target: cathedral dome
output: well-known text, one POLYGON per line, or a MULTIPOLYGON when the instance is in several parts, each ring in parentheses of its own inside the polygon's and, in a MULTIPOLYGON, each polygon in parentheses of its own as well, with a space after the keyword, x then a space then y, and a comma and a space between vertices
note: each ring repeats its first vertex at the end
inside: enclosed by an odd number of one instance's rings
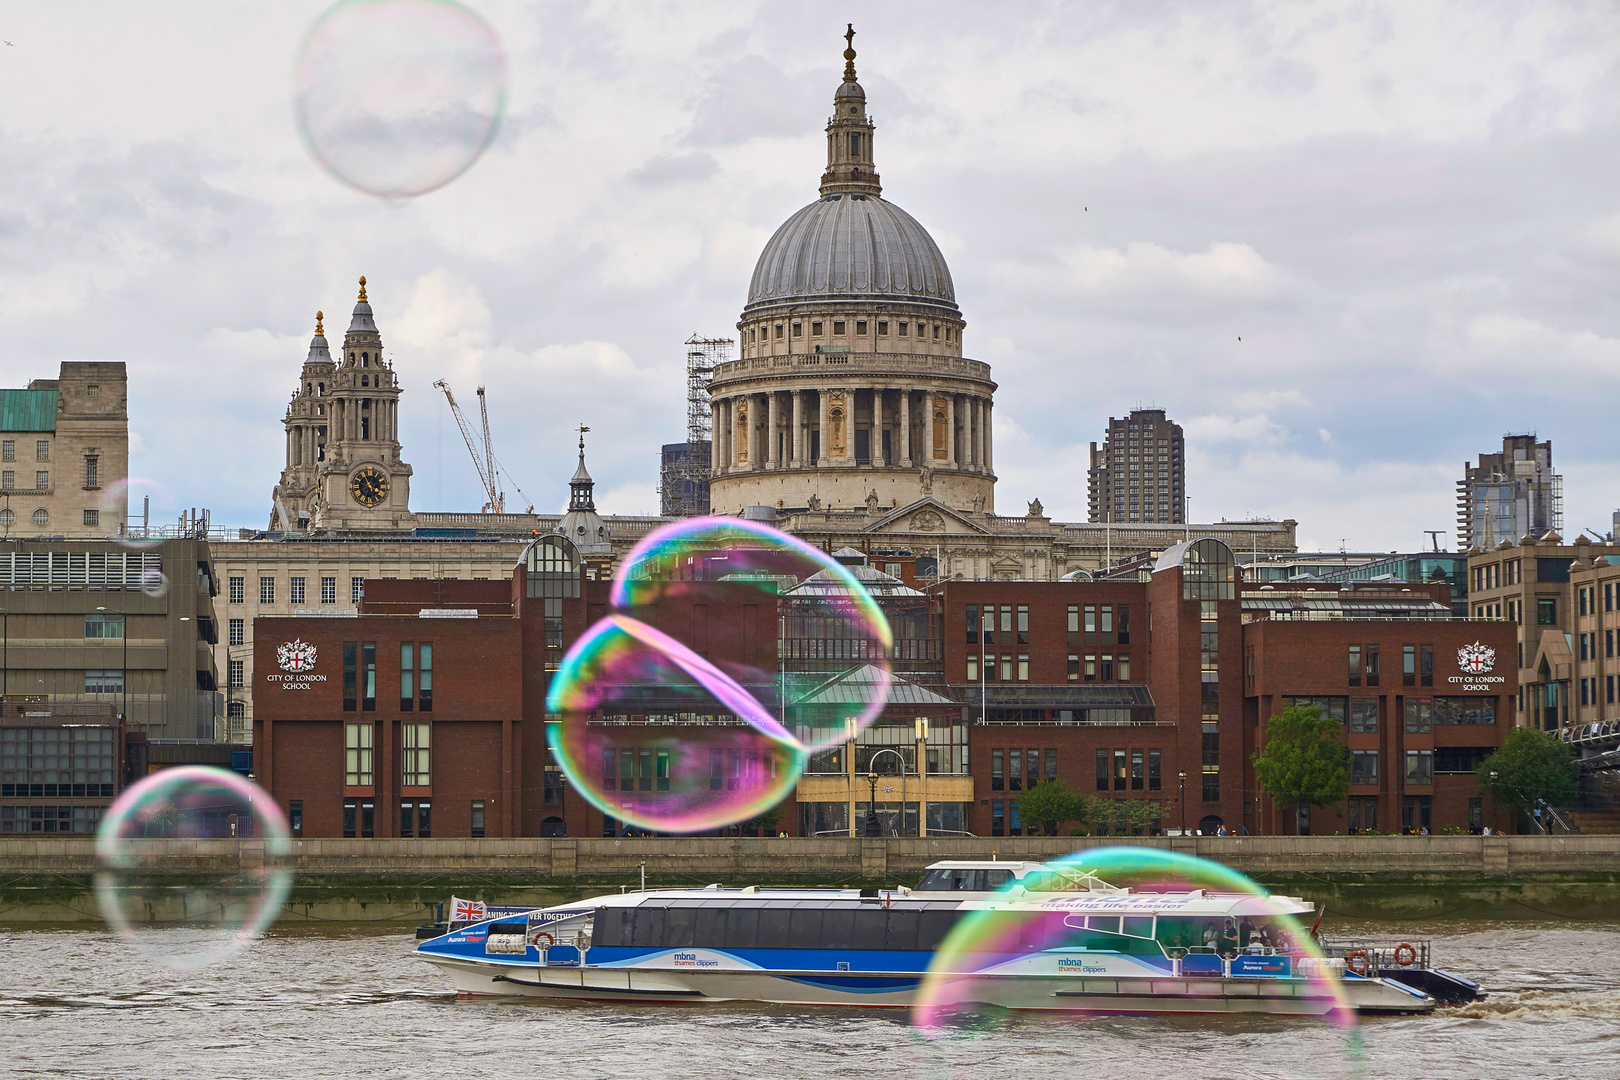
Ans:
POLYGON ((902 209, 874 194, 831 194, 815 201, 792 215, 767 243, 755 267, 744 314, 762 307, 820 301, 873 300, 930 304, 957 314, 952 280, 943 255, 927 231, 902 209))

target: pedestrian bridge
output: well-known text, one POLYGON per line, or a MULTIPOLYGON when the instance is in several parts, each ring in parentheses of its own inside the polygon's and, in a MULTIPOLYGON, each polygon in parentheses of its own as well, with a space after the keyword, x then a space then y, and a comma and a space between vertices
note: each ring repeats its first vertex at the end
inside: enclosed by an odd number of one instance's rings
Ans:
POLYGON ((1558 736, 1575 750, 1584 771, 1590 772, 1620 769, 1620 719, 1584 723, 1565 728, 1558 736))

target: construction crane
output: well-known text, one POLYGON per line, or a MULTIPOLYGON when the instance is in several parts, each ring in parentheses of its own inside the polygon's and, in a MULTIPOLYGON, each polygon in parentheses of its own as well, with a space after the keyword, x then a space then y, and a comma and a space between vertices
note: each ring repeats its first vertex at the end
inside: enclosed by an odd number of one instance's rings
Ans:
POLYGON ((477 390, 482 417, 483 437, 483 454, 481 455, 470 426, 458 405, 446 380, 434 381, 433 386, 443 392, 468 448, 488 499, 482 508, 483 512, 504 513, 504 493, 499 490, 494 456, 492 451, 484 385, 480 385, 477 390))

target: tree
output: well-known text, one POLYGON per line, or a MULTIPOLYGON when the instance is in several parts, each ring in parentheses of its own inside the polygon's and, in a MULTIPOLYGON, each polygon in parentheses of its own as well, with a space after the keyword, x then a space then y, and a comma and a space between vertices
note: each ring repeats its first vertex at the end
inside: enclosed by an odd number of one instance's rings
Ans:
POLYGON ((1268 796, 1287 807, 1313 806, 1320 807, 1338 803, 1347 796, 1350 781, 1349 752, 1340 739, 1343 724, 1324 715, 1318 706, 1291 706, 1269 720, 1267 743, 1253 759, 1261 790, 1268 796))
POLYGON ((1086 820, 1087 815, 1086 798, 1054 778, 1041 781, 1026 790, 1015 800, 1021 819, 1028 825, 1040 825, 1047 836, 1057 835, 1059 826, 1065 822, 1086 820))
POLYGON ((1477 772, 1481 790, 1490 797, 1494 805, 1513 807, 1529 813, 1541 799, 1552 805, 1567 804, 1574 796, 1578 787, 1580 767, 1573 750, 1554 735, 1532 727, 1514 728, 1506 737, 1498 750, 1484 759, 1477 772))

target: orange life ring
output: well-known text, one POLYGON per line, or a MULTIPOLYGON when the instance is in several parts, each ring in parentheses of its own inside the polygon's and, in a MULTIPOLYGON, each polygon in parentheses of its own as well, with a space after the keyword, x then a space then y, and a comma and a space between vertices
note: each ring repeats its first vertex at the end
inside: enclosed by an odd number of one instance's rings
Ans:
POLYGON ((1403 967, 1411 967, 1417 959, 1417 951, 1411 944, 1403 943, 1395 948, 1393 955, 1394 962, 1403 967))
POLYGON ((556 940, 553 935, 545 931, 541 931, 536 935, 535 942, 536 946, 540 948, 540 939, 545 939, 545 948, 548 949, 556 944, 556 940))
POLYGON ((1361 949, 1355 949, 1346 954, 1345 960, 1347 969, 1359 976, 1367 975, 1370 965, 1369 958, 1367 952, 1361 949))

